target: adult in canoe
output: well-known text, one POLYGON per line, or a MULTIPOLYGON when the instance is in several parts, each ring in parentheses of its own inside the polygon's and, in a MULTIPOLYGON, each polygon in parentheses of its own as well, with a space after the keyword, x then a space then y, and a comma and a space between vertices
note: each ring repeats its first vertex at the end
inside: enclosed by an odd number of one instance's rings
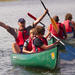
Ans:
POLYGON ((57 37, 61 39, 66 39, 67 38, 66 29, 65 31, 65 26, 61 23, 59 23, 59 17, 58 16, 54 16, 53 18, 55 21, 58 28, 58 32, 57 33, 52 24, 49 25, 48 30, 49 33, 48 34, 46 37, 49 37, 47 36, 51 33, 57 37))
POLYGON ((34 32, 35 36, 33 39, 32 44, 32 49, 34 53, 43 51, 48 49, 52 47, 58 43, 58 41, 56 41, 56 42, 49 45, 48 44, 48 43, 45 37, 44 38, 45 28, 41 26, 36 26, 35 29, 35 34, 34 32))
POLYGON ((71 13, 67 13, 65 16, 65 21, 62 23, 66 26, 65 27, 67 33, 72 33, 73 31, 73 36, 75 39, 75 22, 71 20, 73 19, 71 18, 73 18, 71 13))
POLYGON ((0 26, 4 28, 15 38, 16 41, 17 42, 12 44, 13 52, 16 53, 21 53, 22 51, 23 46, 24 42, 28 39, 29 35, 30 28, 31 29, 35 27, 36 27, 37 23, 39 23, 39 20, 40 22, 45 15, 46 15, 47 11, 46 9, 44 13, 44 14, 35 21, 32 25, 33 26, 28 26, 26 29, 25 25, 26 26, 25 24, 26 22, 24 18, 20 18, 18 21, 19 29, 13 28, 7 25, 2 22, 0 22, 0 26))

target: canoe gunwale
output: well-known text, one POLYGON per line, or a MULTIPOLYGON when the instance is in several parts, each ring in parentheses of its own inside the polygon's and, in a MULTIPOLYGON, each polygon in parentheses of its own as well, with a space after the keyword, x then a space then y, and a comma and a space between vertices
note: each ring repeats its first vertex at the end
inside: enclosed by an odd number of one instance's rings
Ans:
MULTIPOLYGON (((38 54, 44 52, 51 50, 56 47, 58 46, 54 46, 46 50, 40 52, 32 53, 21 53, 22 55, 26 54, 27 55, 34 54, 38 54)), ((13 54, 15 54, 14 52, 13 54)), ((20 53, 19 52, 19 54, 20 54, 20 53)))

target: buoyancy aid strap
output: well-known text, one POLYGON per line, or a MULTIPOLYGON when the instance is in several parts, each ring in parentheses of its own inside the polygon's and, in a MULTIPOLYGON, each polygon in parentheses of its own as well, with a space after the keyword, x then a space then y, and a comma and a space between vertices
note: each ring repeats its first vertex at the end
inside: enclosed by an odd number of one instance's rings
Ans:
POLYGON ((69 21, 69 24, 72 28, 72 23, 73 22, 69 21))
POLYGON ((26 30, 25 28, 22 32, 24 42, 25 42, 25 39, 24 38, 25 38, 24 34, 24 30, 26 30))
POLYGON ((70 27, 72 27, 72 33, 74 30, 73 29, 72 25, 73 27, 73 25, 71 21, 69 23, 70 27))
POLYGON ((24 41, 28 44, 27 45, 29 44, 29 40, 24 41))
POLYGON ((38 52, 38 48, 35 47, 36 52, 38 52))
POLYGON ((24 42, 25 42, 24 35, 24 30, 22 33, 24 42))

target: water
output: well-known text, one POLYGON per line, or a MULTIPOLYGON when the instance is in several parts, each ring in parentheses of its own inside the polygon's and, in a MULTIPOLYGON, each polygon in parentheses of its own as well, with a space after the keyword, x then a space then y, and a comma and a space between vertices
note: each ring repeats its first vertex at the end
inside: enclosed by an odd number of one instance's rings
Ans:
MULTIPOLYGON (((11 46, 13 41, 14 43, 14 39, 13 36, 12 36, 4 29, 0 27, 0 75, 75 75, 75 60, 70 61, 60 60, 60 70, 57 70, 52 72, 47 70, 47 71, 45 70, 33 69, 21 67, 16 67, 12 65, 10 60, 10 56, 12 53, 12 48, 11 46)), ((34 20, 33 20, 26 14, 29 12, 36 16, 37 17, 39 17, 44 11, 44 9, 41 4, 39 0, 21 0, 17 1, 3 2, 0 2, 0 21, 1 21, 8 25, 13 27, 18 28, 17 21, 20 17, 22 17, 26 19, 26 24, 28 25, 32 24, 34 20)), ((75 20, 75 1, 73 0, 43 0, 49 10, 51 14, 51 16, 56 15, 58 15, 60 17, 60 21, 61 23, 64 19, 65 14, 68 12, 72 13, 73 15, 73 20, 75 20)), ((45 22, 46 28, 50 23, 50 21, 48 16, 46 14, 46 16, 42 21, 44 24, 45 22)))

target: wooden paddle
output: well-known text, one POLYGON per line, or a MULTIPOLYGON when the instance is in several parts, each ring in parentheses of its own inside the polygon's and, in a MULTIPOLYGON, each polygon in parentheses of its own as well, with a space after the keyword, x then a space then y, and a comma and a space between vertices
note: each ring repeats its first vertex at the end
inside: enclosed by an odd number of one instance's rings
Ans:
MULTIPOLYGON (((59 29, 54 19, 50 16, 49 12, 47 12, 48 15, 50 19, 53 26, 57 33, 59 32, 59 29)), ((46 10, 47 9, 42 0, 40 0, 42 5, 43 5, 44 9, 46 10)))

